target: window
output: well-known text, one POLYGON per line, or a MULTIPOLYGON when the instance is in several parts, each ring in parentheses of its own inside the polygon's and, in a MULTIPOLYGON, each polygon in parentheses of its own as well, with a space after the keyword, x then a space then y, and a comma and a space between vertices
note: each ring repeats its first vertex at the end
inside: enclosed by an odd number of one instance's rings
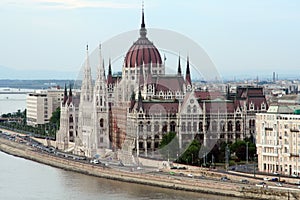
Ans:
POLYGON ((100 120, 100 127, 103 128, 104 124, 104 119, 102 117, 100 120))
POLYGON ((197 122, 193 122, 193 132, 197 132, 197 122))
POLYGON ((223 133, 225 130, 225 125, 224 121, 221 121, 220 124, 220 129, 223 133))
POLYGON ((199 122, 199 132, 203 132, 203 123, 201 122, 199 122))
POLYGON ((151 122, 149 120, 147 123, 147 132, 151 132, 151 122))
POLYGON ((143 132, 143 123, 141 122, 140 121, 138 126, 139 132, 143 132))
POLYGON ((175 132, 176 126, 176 124, 173 120, 170 124, 170 130, 171 132, 175 132))
POLYGON ((154 129, 155 132, 158 132, 159 130, 159 123, 157 122, 155 122, 154 129))
POLYGON ((227 127, 228 125, 227 130, 232 132, 233 130, 233 128, 232 121, 229 121, 227 127))
POLYGON ((188 122, 187 129, 187 131, 191 131, 191 122, 188 122))
POLYGON ((187 113, 191 113, 191 106, 189 104, 187 108, 187 113))
POLYGON ((212 123, 212 131, 217 131, 217 122, 214 120, 212 123))
POLYGON ((197 108, 195 104, 193 107, 193 113, 196 113, 197 112, 197 108))
POLYGON ((240 121, 236 121, 236 131, 239 132, 241 131, 241 126, 240 121))
POLYGON ((185 132, 186 130, 186 123, 184 122, 182 122, 181 127, 181 131, 185 132))
POLYGON ((163 122, 162 132, 165 133, 167 132, 167 122, 163 122))

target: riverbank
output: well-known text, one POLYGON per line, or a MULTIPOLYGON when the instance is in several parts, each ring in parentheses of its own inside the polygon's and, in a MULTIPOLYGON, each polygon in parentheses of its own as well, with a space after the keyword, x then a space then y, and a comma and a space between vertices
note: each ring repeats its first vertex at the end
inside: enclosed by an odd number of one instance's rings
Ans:
POLYGON ((126 172, 115 169, 98 166, 57 157, 52 155, 39 152, 29 146, 0 138, 0 150, 9 154, 20 157, 67 170, 73 171, 89 175, 110 179, 154 186, 178 190, 181 190, 219 195, 233 196, 242 198, 265 199, 286 199, 295 197, 295 199, 300 198, 299 192, 289 192, 290 194, 286 191, 278 191, 271 189, 260 188, 253 186, 249 186, 241 187, 231 183, 225 182, 224 183, 210 180, 201 180, 195 179, 185 180, 177 179, 175 176, 161 177, 157 175, 134 172, 126 172))

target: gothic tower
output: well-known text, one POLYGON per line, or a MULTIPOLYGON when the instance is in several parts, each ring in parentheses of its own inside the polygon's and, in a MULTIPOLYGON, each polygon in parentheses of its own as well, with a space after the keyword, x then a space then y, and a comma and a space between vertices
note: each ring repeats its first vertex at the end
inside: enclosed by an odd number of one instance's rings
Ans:
POLYGON ((81 87, 80 102, 79 109, 78 130, 78 136, 76 139, 76 144, 75 153, 80 154, 91 157, 92 155, 91 149, 92 149, 92 124, 93 102, 93 92, 92 79, 90 63, 89 62, 88 46, 87 44, 86 53, 86 60, 84 70, 84 74, 81 87))
POLYGON ((92 140, 94 143, 91 148, 97 151, 93 152, 99 154, 101 149, 109 148, 109 123, 108 112, 109 110, 108 105, 107 88, 107 84, 105 75, 104 62, 101 55, 101 46, 99 46, 99 65, 97 69, 97 77, 95 82, 93 100, 93 135, 92 140))

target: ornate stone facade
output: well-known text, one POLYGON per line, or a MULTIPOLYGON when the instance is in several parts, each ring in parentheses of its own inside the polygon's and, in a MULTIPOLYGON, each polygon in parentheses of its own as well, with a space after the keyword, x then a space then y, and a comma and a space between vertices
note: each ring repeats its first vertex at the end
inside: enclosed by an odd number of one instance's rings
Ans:
POLYGON ((152 42, 148 41, 143 12, 139 38, 130 48, 125 57, 122 70, 122 76, 113 76, 110 60, 107 78, 101 56, 96 79, 93 85, 88 56, 85 67, 80 96, 80 102, 62 103, 61 128, 57 136, 59 148, 68 149, 67 143, 75 141, 75 153, 90 156, 103 153, 103 149, 109 148, 115 151, 122 151, 120 158, 125 155, 126 159, 131 159, 133 151, 138 155, 151 156, 156 156, 156 151, 162 138, 166 133, 175 132, 179 143, 178 153, 186 148, 189 143, 196 137, 202 141, 205 145, 211 141, 221 140, 228 141, 254 136, 255 132, 255 113, 267 111, 267 104, 262 88, 243 87, 237 88, 237 92, 233 94, 223 91, 204 91, 194 87, 191 80, 190 65, 188 56, 186 62, 185 77, 182 73, 181 58, 179 57, 176 74, 165 74, 165 64, 162 60, 159 52, 152 42))

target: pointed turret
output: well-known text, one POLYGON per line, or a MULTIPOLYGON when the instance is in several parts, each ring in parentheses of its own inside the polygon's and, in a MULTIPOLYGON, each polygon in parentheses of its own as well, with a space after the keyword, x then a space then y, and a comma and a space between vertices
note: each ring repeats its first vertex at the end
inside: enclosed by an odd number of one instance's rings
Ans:
POLYGON ((72 87, 70 82, 69 87, 69 94, 68 101, 68 105, 70 105, 70 103, 71 103, 73 99, 72 98, 72 87))
POLYGON ((187 63, 186 72, 186 76, 185 80, 186 78, 186 83, 187 85, 191 85, 190 69, 189 64, 189 58, 187 55, 187 63))
POLYGON ((108 84, 113 84, 112 73, 111 64, 111 60, 109 57, 109 64, 108 71, 108 75, 107 80, 108 84))
POLYGON ((139 112, 140 108, 142 108, 142 99, 141 90, 139 90, 138 97, 138 104, 137 109, 139 112))
POLYGON ((68 98, 67 89, 66 85, 65 83, 65 87, 64 94, 63 103, 62 103, 64 106, 68 98))
POLYGON ((84 76, 82 81, 81 92, 82 99, 80 100, 86 101, 84 100, 91 101, 93 92, 92 81, 91 69, 89 61, 88 44, 86 47, 86 64, 84 68, 84 76))
POLYGON ((180 55, 179 54, 178 61, 178 73, 177 71, 178 75, 181 75, 182 71, 181 70, 180 55))
POLYGON ((144 11, 144 3, 142 6, 142 21, 140 31, 140 36, 141 38, 145 38, 147 33, 147 31, 145 27, 144 11))

